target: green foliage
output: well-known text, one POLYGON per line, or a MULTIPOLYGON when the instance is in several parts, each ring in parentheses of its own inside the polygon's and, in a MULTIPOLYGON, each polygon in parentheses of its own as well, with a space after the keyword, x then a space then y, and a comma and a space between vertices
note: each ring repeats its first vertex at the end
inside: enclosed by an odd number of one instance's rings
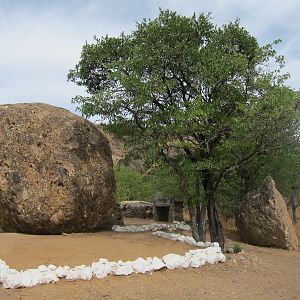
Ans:
POLYGON ((141 173, 137 171, 132 170, 130 167, 121 165, 115 168, 115 172, 117 191, 117 201, 141 200, 142 201, 152 201, 154 196, 154 189, 153 184, 149 178, 141 173))
POLYGON ((151 180, 153 184, 155 190, 156 196, 164 197, 169 198, 175 198, 177 199, 182 198, 178 183, 178 179, 176 175, 170 168, 162 167, 158 168, 157 168, 152 172, 151 173, 151 180))
POLYGON ((261 175, 265 176, 267 175, 271 175, 275 181, 276 185, 279 190, 284 196, 289 197, 293 194, 299 194, 300 190, 300 152, 299 148, 295 148, 284 151, 278 151, 264 158, 265 160, 261 162, 261 175))
POLYGON ((237 206, 242 197, 243 192, 242 191, 242 186, 240 177, 235 172, 230 174, 224 179, 223 179, 219 185, 216 196, 218 200, 220 210, 222 214, 222 216, 226 218, 226 219, 233 218, 237 206))
POLYGON ((242 251, 242 247, 240 243, 235 243, 233 249, 234 253, 238 253, 242 251))
POLYGON ((288 196, 291 194, 294 189, 299 190, 300 180, 300 176, 299 172, 300 168, 300 153, 299 149, 295 148, 291 148, 289 149, 279 150, 268 155, 263 156, 253 161, 253 163, 248 165, 244 171, 247 175, 248 178, 247 183, 250 189, 256 188, 267 175, 271 175, 274 180, 275 180, 277 187, 283 195, 288 196), (254 166, 260 166, 255 171, 254 166))
MULTIPOLYGON (((186 195, 181 192, 179 178, 172 168, 167 166, 163 165, 158 167, 154 168, 150 175, 151 177, 151 181, 154 187, 156 196, 179 199, 186 200, 186 195)), ((181 166, 181 168, 184 172, 184 175, 187 182, 187 189, 188 193, 191 198, 189 199, 194 203, 200 200, 198 195, 196 195, 195 190, 195 183, 196 179, 193 172, 190 172, 190 165, 186 166, 181 166)), ((202 197, 203 192, 204 191, 200 191, 202 197)))
POLYGON ((297 143, 299 136, 299 98, 296 93, 283 84, 288 75, 280 73, 285 61, 282 56, 278 56, 273 48, 279 41, 261 47, 252 35, 236 21, 219 27, 212 23, 209 15, 202 14, 185 17, 168 10, 160 11, 159 16, 152 20, 143 20, 130 35, 121 34, 117 37, 96 38, 94 43, 87 44, 83 47, 80 61, 68 75, 69 80, 86 87, 89 97, 78 96, 72 100, 78 104, 82 114, 88 117, 101 114, 107 121, 106 129, 125 142, 128 156, 145 159, 145 166, 160 166, 168 164, 176 173, 181 191, 189 201, 194 201, 198 195, 196 185, 192 186, 197 180, 202 182, 205 200, 209 197, 214 200, 219 186, 231 192, 235 185, 232 180, 240 177, 239 170, 259 158, 275 151, 297 143), (276 69, 269 69, 270 65, 278 65, 276 69), (232 188, 226 187, 227 181, 232 188))
MULTIPOLYGON (((174 198, 179 199, 184 198, 179 188, 178 179, 176 175, 173 171, 169 168, 164 167, 156 168, 150 173, 146 174, 142 171, 138 171, 134 170, 129 166, 124 165, 120 165, 115 168, 115 172, 117 191, 117 201, 128 201, 133 200, 152 201, 156 197, 174 198)), ((190 188, 193 189, 192 185, 190 188)))

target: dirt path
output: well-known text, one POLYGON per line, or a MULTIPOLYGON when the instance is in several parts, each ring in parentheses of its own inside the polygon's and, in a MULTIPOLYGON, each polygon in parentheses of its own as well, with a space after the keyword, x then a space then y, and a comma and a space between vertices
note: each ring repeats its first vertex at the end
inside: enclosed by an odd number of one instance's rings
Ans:
MULTIPOLYGON (((177 270, 165 270, 142 275, 136 274, 126 277, 119 277, 109 276, 105 279, 99 280, 69 282, 62 280, 58 283, 26 289, 6 290, 0 287, 0 299, 202 299, 300 299, 300 252, 291 252, 277 249, 261 248, 242 244, 244 253, 227 256, 226 263, 209 266, 205 266, 199 269, 177 270)), ((49 263, 70 265, 87 264, 97 260, 101 257, 126 260, 150 256, 161 256, 170 252, 182 254, 192 247, 188 245, 155 237, 148 233, 131 234, 123 233, 102 232, 95 234, 81 234, 62 236, 35 236, 16 234, 0 234, 0 257, 13 267, 18 269, 27 268, 49 263)), ((227 245, 233 244, 237 237, 235 231, 228 231, 229 240, 227 245)), ((300 223, 297 227, 298 237, 300 232, 300 223)))
POLYGON ((84 264, 88 265, 100 258, 106 258, 111 261, 116 260, 133 260, 140 256, 144 257, 155 256, 160 257, 172 252, 183 254, 191 248, 188 244, 173 242, 153 236, 149 233, 136 233, 134 234, 126 233, 102 232, 91 234, 78 234, 63 236, 40 236, 4 233, 0 235, 1 242, 0 257, 11 267, 18 270, 37 267, 38 265, 45 264, 65 265, 74 266, 84 264))

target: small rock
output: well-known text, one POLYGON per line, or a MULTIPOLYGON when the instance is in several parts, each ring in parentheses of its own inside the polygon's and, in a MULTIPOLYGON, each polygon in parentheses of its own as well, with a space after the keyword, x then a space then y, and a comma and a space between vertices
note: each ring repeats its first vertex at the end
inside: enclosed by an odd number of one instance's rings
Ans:
POLYGON ((234 254, 234 249, 232 248, 228 248, 226 251, 226 253, 233 254, 234 254))

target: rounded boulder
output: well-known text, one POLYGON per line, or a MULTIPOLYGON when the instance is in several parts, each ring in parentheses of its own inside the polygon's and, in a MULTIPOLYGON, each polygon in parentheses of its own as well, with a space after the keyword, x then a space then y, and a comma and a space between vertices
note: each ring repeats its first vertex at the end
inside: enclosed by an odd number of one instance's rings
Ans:
POLYGON ((102 132, 92 123, 66 110, 45 104, 15 104, 13 105, 0 105, 0 227, 5 232, 19 232, 37 234, 55 234, 75 232, 90 232, 111 226, 115 203, 115 181, 110 146, 102 132))

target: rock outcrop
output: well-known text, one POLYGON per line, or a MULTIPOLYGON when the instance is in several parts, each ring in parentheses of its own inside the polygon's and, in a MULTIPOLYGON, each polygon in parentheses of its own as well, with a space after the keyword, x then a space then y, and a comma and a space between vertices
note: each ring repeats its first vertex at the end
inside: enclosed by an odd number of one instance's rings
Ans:
POLYGON ((248 193, 241 202, 236 213, 236 225, 242 240, 247 243, 259 246, 273 247, 294 250, 298 249, 298 242, 291 219, 287 211, 286 205, 281 195, 275 187, 275 183, 271 177, 267 177, 257 191, 248 193))
POLYGON ((73 114, 66 110, 45 104, 15 104, 15 105, 0 105, 0 226, 4 232, 20 232, 38 234, 58 234, 64 232, 84 232, 95 231, 111 225, 111 220, 115 204, 115 183, 111 153, 108 141, 95 125, 80 117, 73 114))
POLYGON ((153 217, 153 204, 148 202, 142 201, 122 201, 120 204, 121 209, 124 217, 133 218, 140 218, 144 219, 148 218, 152 219, 153 217))

